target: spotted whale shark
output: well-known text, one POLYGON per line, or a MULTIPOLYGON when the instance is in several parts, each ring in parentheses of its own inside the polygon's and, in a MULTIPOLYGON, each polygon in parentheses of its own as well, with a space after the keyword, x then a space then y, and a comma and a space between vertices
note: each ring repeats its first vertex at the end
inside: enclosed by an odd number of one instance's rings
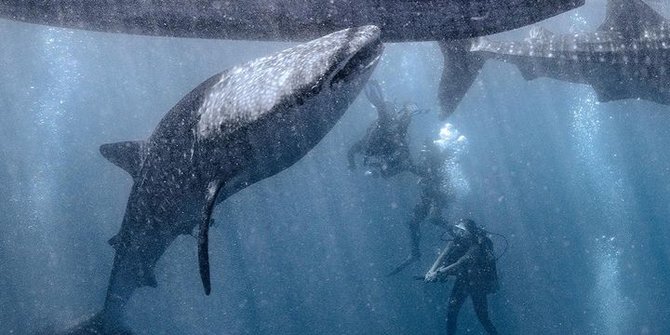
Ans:
POLYGON ((179 235, 196 233, 200 274, 206 295, 212 290, 209 269, 208 235, 213 207, 236 192, 286 169, 298 161, 321 140, 338 121, 366 83, 382 52, 379 28, 371 25, 339 31, 266 57, 229 69, 206 80, 181 99, 163 118, 147 140, 103 144, 99 149, 103 156, 129 173, 133 182, 120 230, 109 242, 116 250, 103 310, 91 319, 69 330, 68 334, 129 334, 122 321, 126 304, 139 287, 158 285, 154 275, 156 262, 179 235))
POLYGON ((132 0, 85 1, 77 0, 5 0, 0 3, 0 18, 46 25, 107 32, 161 36, 251 40, 306 41, 336 31, 354 26, 373 25, 380 27, 383 41, 387 42, 451 40, 486 35, 525 26, 559 14, 584 4, 584 0, 418 0, 317 0, 313 1, 291 0, 256 0, 234 1, 204 0, 193 1, 183 0, 164 0, 160 1, 132 0))
MULTIPOLYGON (((149 1, 143 0, 118 0, 96 1, 66 0, 6 0, 0 2, 0 18, 30 23, 69 28, 116 33, 162 36, 200 38, 273 41, 305 41, 345 28, 366 25, 375 25, 381 28, 381 37, 384 42, 430 41, 443 41, 478 37, 518 28, 552 17, 583 5, 585 0, 351 0, 317 0, 313 1, 291 0, 255 0, 235 1, 201 0, 196 1, 178 0, 149 1)), ((442 87, 447 88, 460 79, 442 76, 442 87)), ((439 92, 439 96, 446 96, 452 92, 439 92)), ((445 75, 455 74, 445 70, 445 75)))
POLYGON ((458 76, 455 82, 443 83, 440 95, 445 114, 453 113, 475 79, 486 60, 493 59, 516 65, 526 81, 544 77, 570 82, 590 85, 595 91, 598 101, 603 102, 626 99, 643 99, 666 105, 670 104, 670 22, 641 0, 609 0, 607 6, 606 19, 595 32, 557 35, 541 27, 533 27, 528 38, 522 41, 492 41, 486 38, 440 43, 445 55, 445 76, 458 76))

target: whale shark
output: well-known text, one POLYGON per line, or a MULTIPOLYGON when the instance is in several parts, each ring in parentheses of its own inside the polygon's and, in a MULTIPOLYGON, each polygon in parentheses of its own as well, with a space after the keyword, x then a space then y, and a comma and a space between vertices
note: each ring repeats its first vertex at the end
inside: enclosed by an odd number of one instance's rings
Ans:
POLYGON ((316 146, 338 121, 366 83, 383 50, 379 28, 374 25, 343 30, 227 70, 206 80, 181 99, 162 119, 148 139, 105 144, 99 148, 103 156, 129 173, 133 181, 120 231, 108 242, 116 249, 103 310, 92 318, 70 330, 67 334, 114 334, 129 333, 122 321, 126 304, 138 288, 146 286, 156 287, 155 264, 174 240, 181 235, 197 233, 199 269, 205 294, 212 292, 209 268, 208 235, 213 207, 236 192, 292 166, 316 146))
POLYGON ((606 18, 596 31, 559 35, 540 27, 533 27, 528 38, 522 41, 492 41, 486 38, 441 43, 445 58, 445 76, 458 76, 458 80, 441 84, 440 97, 445 115, 453 113, 487 60, 492 59, 516 65, 525 79, 530 80, 545 77, 575 83, 591 85, 599 102, 629 99, 642 99, 665 105, 670 104, 670 22, 641 0, 610 0, 607 4, 606 18))
MULTIPOLYGON (((514 29, 538 22, 583 5, 585 0, 328 0, 256 0, 234 1, 204 0, 193 1, 181 0, 117 0, 95 1, 67 0, 8 0, 0 2, 0 18, 30 23, 69 28, 116 33, 178 37, 274 41, 305 41, 345 28, 366 25, 375 25, 381 28, 381 39, 386 42, 429 41, 444 41, 478 37, 514 29)), ((437 93, 440 97, 451 95, 449 89, 458 79, 446 75, 459 74, 445 71, 440 85, 448 90, 437 93)), ((448 111, 451 107, 447 102, 443 108, 448 111)), ((450 114, 443 112, 442 117, 450 114)))
POLYGON ((449 40, 487 35, 528 25, 537 22, 583 5, 585 0, 343 0, 256 0, 234 1, 204 0, 193 1, 183 0, 117 0, 95 1, 67 0, 5 0, 0 3, 0 18, 46 25, 107 32, 161 36, 223 39, 293 41, 310 40, 329 33, 354 26, 373 25, 380 27, 383 41, 388 42, 449 40))

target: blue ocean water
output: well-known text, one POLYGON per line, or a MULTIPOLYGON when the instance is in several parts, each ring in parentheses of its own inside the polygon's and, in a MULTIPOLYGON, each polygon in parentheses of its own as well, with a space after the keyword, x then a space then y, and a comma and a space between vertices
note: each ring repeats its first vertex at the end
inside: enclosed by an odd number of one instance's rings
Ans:
MULTIPOLYGON (((643 101, 597 103, 592 88, 543 78, 526 82, 514 66, 489 61, 450 122, 468 138, 468 150, 459 163, 470 190, 458 208, 490 230, 507 236, 509 248, 498 264, 502 289, 489 300, 492 319, 502 334, 670 334, 670 229, 666 218, 670 216, 670 107, 643 101)), ((104 299, 114 251, 106 241, 119 230, 132 180, 127 173, 105 160, 97 150, 102 143, 147 138, 163 115, 187 92, 211 75, 239 63, 283 49, 293 44, 144 37, 79 31, 0 21, 0 190, 0 334, 29 334, 44 327, 71 325, 98 311, 104 299)), ((206 298, 199 279, 195 238, 179 237, 157 264, 158 288, 141 288, 126 310, 128 324, 137 334, 442 334, 451 283, 425 284, 410 277, 424 274, 443 245, 442 229, 423 223, 422 260, 394 278, 384 276, 410 252, 406 223, 419 196, 415 178, 407 174, 386 180, 347 170, 346 152, 377 114, 362 95, 325 139, 295 166, 234 195, 215 209, 216 225, 210 233, 213 293, 206 298)), ((388 98, 437 111, 436 93, 443 60, 435 43, 389 44, 373 77, 380 82, 388 98)), ((542 24, 559 33, 594 29, 603 18, 602 2, 593 1, 583 8, 542 24)), ((409 131, 414 154, 425 139, 436 139, 444 123, 433 113, 416 116, 409 131)), ((459 318, 461 334, 484 333, 468 302, 459 318)), ((503 34, 499 38, 525 37, 528 28, 503 34)), ((498 254, 506 247, 503 239, 493 238, 498 254)))

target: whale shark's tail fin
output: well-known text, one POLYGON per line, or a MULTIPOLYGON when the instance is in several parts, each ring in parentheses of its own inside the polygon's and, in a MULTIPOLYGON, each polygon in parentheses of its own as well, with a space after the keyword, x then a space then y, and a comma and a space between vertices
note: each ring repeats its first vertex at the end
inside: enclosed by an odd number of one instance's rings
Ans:
POLYGON ((438 94, 439 99, 441 106, 440 118, 445 119, 453 113, 475 80, 485 61, 483 57, 470 51, 472 40, 468 39, 467 40, 445 41, 439 42, 444 58, 444 66, 438 94))

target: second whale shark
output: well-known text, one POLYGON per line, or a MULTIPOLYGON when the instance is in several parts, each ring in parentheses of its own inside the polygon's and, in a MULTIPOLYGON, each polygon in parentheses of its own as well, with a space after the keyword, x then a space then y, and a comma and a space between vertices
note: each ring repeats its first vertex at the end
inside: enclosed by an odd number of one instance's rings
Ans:
MULTIPOLYGON (((0 18, 51 26, 107 32, 156 36, 274 41, 304 41, 349 27, 368 25, 375 25, 381 28, 381 39, 385 42, 434 41, 447 41, 488 35, 518 28, 547 19, 583 5, 585 0, 315 0, 311 1, 295 0, 256 0, 234 1, 204 0, 193 1, 181 0, 117 0, 95 1, 67 0, 0 0, 0 18)), ((442 86, 448 88, 460 79, 444 75, 441 79, 442 86)), ((448 91, 437 93, 441 96, 452 94, 448 91)), ((444 107, 447 112, 450 107, 447 103, 444 107)), ((445 71, 449 75, 454 73, 445 71)))
POLYGON ((95 1, 67 0, 6 0, 0 2, 0 18, 52 26, 108 32, 160 36, 252 40, 305 41, 346 28, 365 25, 375 25, 381 28, 381 38, 385 42, 424 41, 448 40, 482 36, 513 29, 537 22, 583 5, 585 0, 360 0, 252 0, 236 1, 202 0, 195 1, 183 0, 117 0, 95 1))

